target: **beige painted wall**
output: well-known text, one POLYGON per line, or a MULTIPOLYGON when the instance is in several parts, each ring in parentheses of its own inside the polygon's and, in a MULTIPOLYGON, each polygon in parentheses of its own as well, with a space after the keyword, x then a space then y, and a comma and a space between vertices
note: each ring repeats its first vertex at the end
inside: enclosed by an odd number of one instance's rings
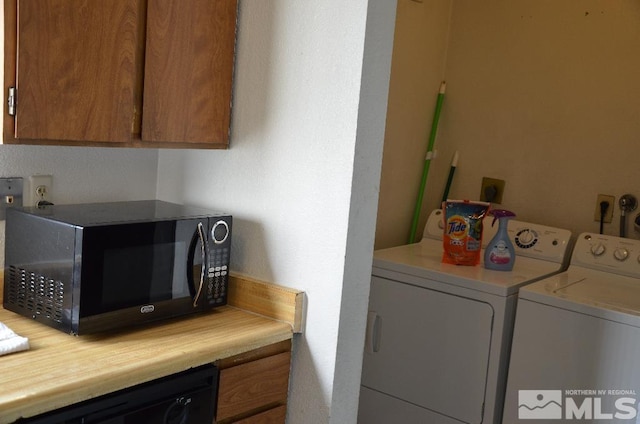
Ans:
MULTIPOLYGON (((593 220, 597 193, 615 195, 614 222, 605 226, 605 234, 618 234, 620 212, 616 202, 622 194, 631 193, 640 198, 640 169, 637 152, 640 146, 640 3, 636 0, 529 0, 515 2, 511 0, 453 0, 450 30, 446 51, 446 69, 447 91, 436 145, 440 157, 432 162, 422 218, 440 202, 451 155, 458 149, 460 158, 450 197, 472 199, 479 198, 481 179, 485 176, 507 180, 502 207, 512 210, 523 220, 567 228, 577 234, 584 231, 598 231, 598 223, 593 220)), ((415 195, 400 196, 401 185, 390 178, 399 168, 418 181, 421 166, 391 160, 397 150, 407 157, 423 155, 422 151, 400 138, 390 104, 383 171, 376 248, 402 243, 388 234, 405 232, 411 222, 398 222, 399 212, 389 213, 392 209, 412 211, 415 195), (386 190, 395 192, 393 201, 386 190)), ((630 237, 640 238, 631 223, 637 212, 632 213, 628 222, 630 237)), ((401 86, 405 86, 421 75, 404 76, 401 86)), ((442 32, 441 28, 432 28, 431 38, 442 32)), ((431 69, 439 69, 439 62, 435 61, 431 69)), ((449 4, 443 0, 434 0, 438 4, 449 4)), ((431 91, 438 90, 433 81, 431 91)))
MULTIPOLYGON (((444 76, 445 57, 452 0, 430 0, 420 3, 410 0, 398 0, 387 117, 376 235, 376 248, 405 244, 408 240, 425 157, 437 93, 444 76)), ((431 173, 434 178, 439 176, 431 173)))

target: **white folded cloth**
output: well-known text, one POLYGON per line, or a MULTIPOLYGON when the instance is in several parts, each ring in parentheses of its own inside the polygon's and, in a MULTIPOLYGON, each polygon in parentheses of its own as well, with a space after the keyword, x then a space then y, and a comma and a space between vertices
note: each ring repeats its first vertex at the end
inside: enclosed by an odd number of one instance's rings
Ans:
POLYGON ((4 324, 0 321, 0 356, 11 353, 25 350, 29 349, 29 343, 28 338, 22 337, 16 334, 9 328, 4 324))

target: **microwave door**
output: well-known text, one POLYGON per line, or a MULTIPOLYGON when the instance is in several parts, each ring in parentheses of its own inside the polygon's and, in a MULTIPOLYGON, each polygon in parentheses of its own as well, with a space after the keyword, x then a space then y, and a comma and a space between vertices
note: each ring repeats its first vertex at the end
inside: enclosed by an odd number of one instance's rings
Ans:
POLYGON ((209 267, 207 261, 209 257, 208 246, 206 240, 206 232, 202 223, 203 222, 199 222, 192 238, 189 249, 187 265, 187 276, 189 289, 193 302, 193 307, 197 308, 201 299, 207 273, 209 267), (200 255, 199 265, 196 261, 196 255, 200 255), (200 276, 196 281, 195 275, 200 276))

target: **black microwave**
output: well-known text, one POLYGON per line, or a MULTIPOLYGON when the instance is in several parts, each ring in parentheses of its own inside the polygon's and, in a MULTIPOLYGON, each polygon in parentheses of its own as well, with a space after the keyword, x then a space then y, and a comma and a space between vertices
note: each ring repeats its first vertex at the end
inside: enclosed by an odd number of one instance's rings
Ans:
POLYGON ((232 216, 189 206, 152 200, 15 208, 8 208, 6 216, 5 243, 5 273, 3 307, 70 334, 89 334, 208 310, 227 303, 229 265, 231 248, 232 216))

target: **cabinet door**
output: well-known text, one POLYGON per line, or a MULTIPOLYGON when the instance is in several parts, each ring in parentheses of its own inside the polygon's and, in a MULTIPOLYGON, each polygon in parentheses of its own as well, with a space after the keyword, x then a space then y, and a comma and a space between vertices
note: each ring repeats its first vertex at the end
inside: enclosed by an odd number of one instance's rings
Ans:
POLYGON ((219 144, 223 148, 228 144, 234 55, 237 0, 190 0, 186 2, 171 0, 149 0, 147 15, 147 37, 146 41, 142 141, 219 144))
POLYGON ((10 0, 5 5, 5 12, 17 13, 16 36, 16 63, 17 111, 15 119, 15 138, 30 140, 101 141, 130 142, 141 100, 140 83, 142 75, 141 60, 143 45, 140 29, 144 27, 144 2, 140 0, 114 0, 106 1, 84 0, 10 0))

